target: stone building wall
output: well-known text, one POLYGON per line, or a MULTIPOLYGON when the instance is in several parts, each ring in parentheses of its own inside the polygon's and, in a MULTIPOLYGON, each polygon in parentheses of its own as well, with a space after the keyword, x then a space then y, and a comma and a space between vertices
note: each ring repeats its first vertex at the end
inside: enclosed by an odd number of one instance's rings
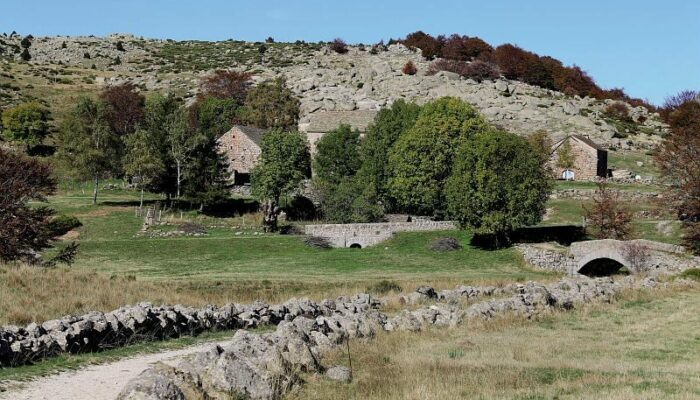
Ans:
MULTIPOLYGON (((582 142, 569 137, 565 140, 570 143, 571 149, 571 153, 574 159, 574 167, 570 169, 575 175, 574 180, 582 181, 589 180, 595 180, 597 176, 598 160, 598 150, 589 146, 582 142)), ((558 146, 551 155, 550 160, 550 164, 556 179, 561 179, 564 169, 556 165, 562 146, 558 146)))
POLYGON ((375 245, 392 237, 395 232, 429 231, 450 230, 456 229, 455 223, 451 221, 419 221, 415 222, 362 223, 352 224, 331 224, 305 225, 305 234, 307 235, 327 238, 332 243, 334 247, 350 247, 354 245, 364 248, 365 247, 375 245))
POLYGON ((238 127, 234 127, 218 139, 219 151, 225 155, 231 175, 232 181, 235 177, 236 173, 241 174, 249 174, 257 162, 261 153, 259 145, 245 134, 238 127))

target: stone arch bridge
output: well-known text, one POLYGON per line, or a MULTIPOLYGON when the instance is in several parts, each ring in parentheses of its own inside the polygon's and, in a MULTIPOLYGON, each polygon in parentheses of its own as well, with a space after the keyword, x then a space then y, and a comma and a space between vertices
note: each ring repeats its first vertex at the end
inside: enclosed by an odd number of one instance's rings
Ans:
POLYGON ((311 236, 327 238, 334 247, 343 248, 362 248, 375 245, 392 237, 395 232, 431 231, 450 230, 456 229, 455 223, 450 221, 425 221, 422 220, 413 222, 362 223, 350 224, 329 224, 305 225, 305 234, 311 236))
POLYGON ((568 273, 572 275, 577 273, 588 275, 610 275, 624 266, 632 273, 642 273, 661 268, 665 270, 681 268, 683 264, 687 264, 687 260, 684 256, 685 249, 681 246, 640 239, 624 241, 609 239, 573 242, 568 251, 568 273))

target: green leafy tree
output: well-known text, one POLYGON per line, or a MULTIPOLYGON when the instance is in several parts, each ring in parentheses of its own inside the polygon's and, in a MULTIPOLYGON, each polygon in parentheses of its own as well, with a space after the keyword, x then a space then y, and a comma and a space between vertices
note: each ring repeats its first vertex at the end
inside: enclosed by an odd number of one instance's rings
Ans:
POLYGON ((397 139, 413 126, 420 110, 419 106, 413 103, 408 103, 400 99, 393 103, 391 107, 382 109, 377 115, 373 123, 368 129, 366 134, 361 143, 361 154, 362 164, 359 173, 366 185, 374 191, 379 200, 384 204, 387 209, 392 209, 394 202, 387 193, 389 171, 387 162, 390 151, 397 139))
POLYGON ((320 183, 321 200, 321 208, 324 218, 328 221, 338 223, 375 222, 381 220, 384 210, 378 202, 376 196, 371 187, 367 186, 360 177, 356 176, 346 176, 340 179, 337 184, 320 183))
POLYGON ((152 190, 166 194, 170 199, 174 196, 177 190, 176 183, 176 169, 174 161, 170 153, 169 132, 169 123, 175 113, 179 113, 184 122, 187 127, 187 115, 182 107, 182 102, 177 100, 174 96, 168 94, 166 95, 157 94, 151 96, 146 99, 141 126, 148 131, 149 135, 157 145, 160 159, 164 162, 165 170, 149 185, 152 190))
POLYGON ((450 216, 459 222, 461 226, 475 229, 479 233, 495 233, 499 244, 507 243, 509 234, 519 227, 537 224, 545 213, 547 200, 551 191, 551 180, 539 158, 525 139, 514 134, 492 130, 488 130, 477 134, 471 139, 463 143, 457 152, 454 169, 447 183, 446 192, 450 216))
POLYGON ((444 191, 444 185, 451 172, 456 149, 465 141, 474 135, 489 129, 489 126, 474 107, 456 98, 446 97, 427 104, 422 107, 413 127, 398 139, 390 152, 389 159, 390 176, 388 184, 389 193, 397 202, 400 209, 410 212, 444 217, 447 208, 444 191))
POLYGON ((28 148, 41 144, 43 140, 49 133, 49 126, 48 121, 50 116, 50 112, 47 108, 36 102, 28 102, 6 109, 2 114, 2 124, 3 128, 2 133, 3 137, 7 140, 21 142, 28 148))
POLYGON ((556 164, 558 168, 565 169, 572 169, 575 165, 575 157, 572 151, 571 143, 569 139, 565 139, 564 143, 561 144, 557 152, 557 159, 556 164))
POLYGON ((297 129, 299 115, 300 101, 286 85, 285 79, 278 78, 274 80, 263 82, 254 88, 250 89, 246 97, 246 111, 244 115, 244 121, 249 124, 261 128, 280 128, 284 130, 293 130, 297 129))
POLYGON ((145 188, 153 182, 165 169, 163 161, 160 157, 160 153, 157 144, 147 130, 138 126, 135 131, 125 137, 126 151, 124 158, 124 173, 128 176, 134 178, 140 189, 140 207, 143 208, 144 192, 145 188))
POLYGON ((336 185, 346 177, 354 176, 359 168, 361 163, 360 154, 360 135, 358 131, 353 129, 348 125, 341 125, 340 127, 322 136, 317 143, 313 164, 315 177, 325 183, 336 185))
POLYGON ((59 156, 76 171, 79 177, 87 178, 94 180, 93 204, 96 204, 100 179, 106 177, 110 171, 114 170, 116 165, 120 164, 116 150, 120 144, 119 139, 110 128, 109 122, 107 118, 107 106, 102 102, 93 100, 87 97, 81 97, 62 126, 59 139, 61 143, 59 156))
POLYGON ((261 145, 261 153, 258 163, 253 169, 251 175, 251 183, 253 195, 263 202, 264 217, 266 231, 276 231, 280 200, 283 195, 288 195, 300 187, 301 182, 310 175, 310 159, 308 142, 305 136, 297 132, 286 132, 280 128, 270 130, 264 134, 261 145))
POLYGON ((192 134, 192 147, 187 160, 187 164, 183 171, 183 193, 190 199, 200 204, 200 209, 209 204, 219 201, 228 195, 229 179, 225 158, 218 150, 217 139, 228 130, 238 117, 240 110, 237 102, 233 99, 221 99, 210 97, 199 101, 190 110, 190 127, 192 134))

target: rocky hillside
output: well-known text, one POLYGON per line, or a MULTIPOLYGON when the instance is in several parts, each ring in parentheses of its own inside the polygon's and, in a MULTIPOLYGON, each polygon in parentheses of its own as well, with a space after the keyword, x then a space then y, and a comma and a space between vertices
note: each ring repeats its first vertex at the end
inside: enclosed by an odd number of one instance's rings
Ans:
POLYGON ((493 123, 520 134, 527 134, 543 128, 556 138, 571 133, 587 135, 601 143, 620 148, 635 147, 647 148, 656 143, 666 128, 656 114, 650 114, 644 107, 630 107, 631 122, 620 121, 605 115, 604 110, 611 100, 601 101, 592 98, 568 97, 561 93, 514 81, 504 80, 477 82, 449 72, 426 75, 430 63, 422 58, 419 51, 413 51, 401 45, 393 45, 371 52, 363 46, 351 46, 347 54, 337 54, 324 45, 305 43, 253 43, 230 40, 219 42, 148 40, 128 35, 113 35, 104 38, 90 37, 34 37, 28 50, 31 57, 28 65, 21 60, 21 36, 0 36, 0 56, 4 57, 0 76, 0 106, 18 101, 24 97, 42 97, 38 86, 49 86, 56 90, 78 85, 82 91, 98 90, 101 86, 131 80, 145 91, 172 91, 184 97, 193 97, 197 92, 197 84, 200 77, 215 68, 230 68, 254 72, 256 81, 284 75, 289 84, 302 100, 302 124, 312 112, 328 110, 378 109, 400 98, 422 103, 441 96, 457 96, 473 104, 493 123), (416 65, 418 72, 414 75, 405 75, 400 70, 409 59, 416 65), (34 77, 30 85, 22 77, 22 73, 34 77))

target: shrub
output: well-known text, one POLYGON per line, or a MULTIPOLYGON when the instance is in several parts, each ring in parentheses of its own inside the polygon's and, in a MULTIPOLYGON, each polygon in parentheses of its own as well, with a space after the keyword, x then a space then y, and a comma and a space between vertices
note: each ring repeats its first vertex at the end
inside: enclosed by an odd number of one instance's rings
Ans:
POLYGON ((628 238, 632 232, 632 214, 628 208, 620 200, 620 193, 609 189, 606 182, 602 181, 597 183, 598 188, 593 199, 593 204, 591 208, 584 207, 584 212, 587 223, 592 229, 593 236, 598 239, 612 239, 623 240, 628 238))
POLYGON ((607 116, 621 121, 628 122, 633 122, 633 121, 629 113, 629 108, 624 102, 617 101, 610 104, 605 108, 604 113, 607 116))
POLYGON ((465 55, 468 59, 472 59, 480 57, 488 58, 488 55, 493 51, 493 47, 483 40, 477 37, 471 37, 464 40, 463 47, 463 51, 465 55))
POLYGON ((242 104, 245 100, 246 96, 251 85, 252 74, 245 72, 221 70, 217 70, 201 79, 200 90, 204 95, 223 99, 233 98, 237 103, 242 104))
POLYGON ((67 45, 65 41, 63 43, 62 41, 61 47, 62 49, 66 49, 67 47, 67 45))
POLYGON ((330 44, 330 49, 335 52, 339 54, 344 54, 348 52, 347 43, 346 45, 345 41, 339 38, 335 38, 330 44))
POLYGON ((20 56, 20 57, 23 61, 27 62, 31 60, 31 56, 27 48, 24 48, 20 56))
POLYGON ((413 62, 409 60, 409 61, 406 62, 402 68, 402 72, 407 75, 414 75, 417 73, 417 69, 413 62))
POLYGON ((481 82, 485 80, 495 80, 499 78, 501 74, 497 66, 493 64, 479 60, 475 60, 468 64, 462 76, 473 79, 478 82, 481 82))
POLYGON ((692 268, 682 272, 679 276, 681 278, 689 279, 694 280, 700 282, 700 268, 692 268))
POLYGON ((442 238, 437 238, 432 241, 430 245, 430 250, 443 252, 444 251, 454 251, 462 248, 461 246, 456 238, 452 237, 440 237, 442 238))
POLYGON ((78 227, 82 226, 82 223, 76 217, 63 214, 57 216, 50 221, 48 225, 48 229, 50 230, 52 236, 61 236, 78 227))
POLYGON ((463 61, 440 59, 431 64, 427 70, 426 75, 434 75, 438 72, 442 71, 446 71, 456 73, 463 76, 467 73, 468 69, 468 64, 463 61))
POLYGON ((86 59, 91 59, 91 56, 89 52, 85 52, 83 56, 85 60, 86 59))
POLYGON ((274 38, 270 36, 271 37, 269 37, 264 41, 267 43, 272 44, 270 43, 275 43, 275 42, 274 38))
POLYGON ((392 291, 399 293, 403 290, 401 286, 397 283, 393 281, 383 280, 367 287, 367 292, 379 294, 384 295, 392 291))
POLYGON ((117 41, 116 46, 116 50, 124 52, 125 50, 125 48, 123 46, 123 42, 121 41, 117 41))
POLYGON ((27 49, 32 45, 30 36, 26 36, 28 37, 24 37, 21 41, 20 44, 22 48, 27 49))

